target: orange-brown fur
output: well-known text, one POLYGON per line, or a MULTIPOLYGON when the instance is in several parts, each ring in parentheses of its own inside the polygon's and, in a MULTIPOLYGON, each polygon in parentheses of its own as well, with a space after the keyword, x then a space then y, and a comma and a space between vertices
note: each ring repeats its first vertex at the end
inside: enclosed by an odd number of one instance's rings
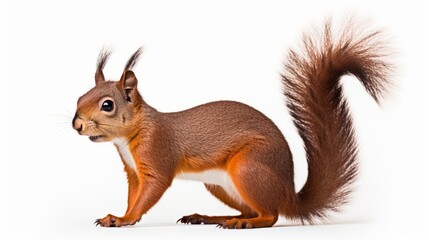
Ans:
POLYGON ((206 183, 206 188, 216 197, 229 206, 241 212, 239 216, 207 216, 196 214, 182 217, 179 222, 197 224, 216 224, 224 228, 245 228, 268 227, 274 225, 280 215, 293 219, 311 222, 314 218, 324 218, 329 210, 337 210, 340 205, 345 202, 357 172, 356 156, 357 152, 352 123, 339 81, 343 74, 354 74, 377 101, 389 84, 386 77, 391 67, 383 60, 385 52, 377 31, 360 35, 356 34, 352 25, 347 25, 337 39, 333 37, 329 21, 321 35, 304 35, 303 52, 290 51, 283 72, 284 92, 291 115, 304 142, 307 154, 309 172, 307 182, 297 194, 294 184, 294 171, 292 155, 286 140, 275 124, 266 116, 249 106, 241 103, 228 101, 212 102, 179 112, 161 113, 147 104, 137 90, 137 78, 131 70, 141 55, 141 48, 130 58, 119 81, 105 81, 102 70, 111 53, 105 50, 100 53, 95 77, 96 86, 79 99, 73 126, 80 134, 90 136, 91 141, 102 142, 123 138, 137 168, 128 165, 126 156, 121 155, 129 185, 127 210, 123 218, 110 215, 95 222, 106 227, 133 225, 157 202, 178 174, 217 169, 226 171, 242 200, 233 199, 222 187, 206 183))

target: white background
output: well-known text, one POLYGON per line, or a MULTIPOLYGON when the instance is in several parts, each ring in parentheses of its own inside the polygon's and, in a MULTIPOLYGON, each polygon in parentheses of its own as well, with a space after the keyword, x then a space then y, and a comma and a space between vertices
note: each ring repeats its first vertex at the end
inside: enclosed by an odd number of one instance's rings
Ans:
POLYGON ((426 71, 428 63, 428 5, 425 1, 324 1, 148 1, 122 1, 115 3, 107 1, 1 1, 1 111, 2 140, 1 149, 2 214, 0 232, 1 239, 136 239, 363 239, 398 236, 409 239, 427 237, 427 165, 428 130, 427 126, 428 82, 426 71), (242 101, 260 110, 276 122, 288 139, 295 158, 297 188, 301 187, 306 177, 304 151, 285 109, 279 75, 287 48, 297 45, 301 33, 315 24, 319 26, 328 15, 338 20, 352 14, 385 28, 396 54, 392 59, 398 66, 393 78, 397 85, 382 108, 378 107, 352 78, 345 79, 360 144, 361 174, 354 194, 342 213, 333 215, 332 224, 301 227, 280 219, 275 228, 250 230, 221 230, 211 226, 188 226, 174 223, 183 215, 196 212, 204 214, 231 214, 235 213, 210 196, 200 183, 176 181, 159 202, 134 227, 115 229, 93 227, 92 222, 108 213, 122 215, 126 207, 126 180, 118 154, 111 143, 96 144, 76 134, 70 124, 78 97, 94 86, 93 78, 97 54, 103 45, 111 45, 115 51, 104 72, 108 79, 118 79, 127 58, 142 44, 145 48, 144 56, 135 70, 139 80, 139 89, 147 102, 161 111, 176 111, 210 101, 224 99, 242 101))

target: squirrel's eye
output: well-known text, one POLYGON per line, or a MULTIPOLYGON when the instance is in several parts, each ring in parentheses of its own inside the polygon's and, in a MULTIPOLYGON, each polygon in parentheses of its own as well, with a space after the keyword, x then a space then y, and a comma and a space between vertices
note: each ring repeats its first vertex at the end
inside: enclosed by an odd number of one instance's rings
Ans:
POLYGON ((114 104, 112 100, 106 100, 102 103, 101 110, 108 112, 112 111, 114 108, 114 104))

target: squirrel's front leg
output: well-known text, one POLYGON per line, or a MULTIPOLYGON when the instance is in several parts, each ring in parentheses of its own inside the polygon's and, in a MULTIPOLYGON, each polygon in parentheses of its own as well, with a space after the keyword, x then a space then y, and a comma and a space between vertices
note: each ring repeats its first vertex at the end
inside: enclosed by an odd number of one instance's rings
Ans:
POLYGON ((135 202, 138 195, 139 189, 141 188, 139 185, 139 180, 136 172, 132 169, 127 166, 125 166, 125 170, 127 174, 128 182, 128 194, 127 209, 125 214, 129 214, 128 213, 134 205, 135 202))
POLYGON ((104 218, 96 220, 95 224, 105 227, 118 227, 130 225, 134 225, 136 222, 140 221, 142 215, 148 211, 152 206, 156 204, 163 194, 171 184, 172 180, 162 176, 150 174, 145 174, 145 176, 139 180, 136 191, 128 196, 136 200, 130 199, 128 200, 129 205, 126 214, 122 217, 117 217, 110 214, 104 218))
MULTIPOLYGON (((128 192, 127 209, 125 215, 130 211, 133 206, 135 202, 140 188, 139 184, 139 180, 136 172, 132 169, 129 166, 125 165, 124 169, 127 175, 128 183, 128 192)), ((98 219, 94 222, 97 226, 99 225, 105 227, 114 227, 116 224, 118 217, 111 214, 108 214, 106 217, 98 219)))

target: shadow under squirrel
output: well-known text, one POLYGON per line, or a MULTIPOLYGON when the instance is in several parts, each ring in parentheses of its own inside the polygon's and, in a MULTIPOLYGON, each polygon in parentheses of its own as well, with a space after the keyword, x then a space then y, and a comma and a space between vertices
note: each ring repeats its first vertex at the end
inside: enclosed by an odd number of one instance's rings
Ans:
POLYGON ((141 47, 130 58, 119 81, 106 81, 102 71, 110 55, 110 51, 102 50, 98 58, 95 79, 96 86, 78 99, 76 113, 72 123, 73 127, 79 134, 88 136, 92 142, 113 142, 117 149, 124 164, 129 186, 128 195, 128 205, 125 215, 121 217, 110 215, 96 220, 95 224, 106 227, 117 227, 135 224, 161 197, 175 178, 198 180, 204 183, 208 191, 225 204, 241 213, 237 216, 208 216, 196 214, 182 217, 178 222, 196 224, 215 224, 223 228, 256 228, 273 226, 280 215, 310 223, 315 219, 326 218, 330 210, 338 211, 340 206, 346 201, 357 173, 357 149, 351 117, 340 82, 341 76, 349 74, 354 75, 378 103, 391 84, 387 78, 392 68, 386 60, 388 53, 382 39, 381 31, 362 32, 351 21, 346 23, 337 37, 333 37, 332 24, 328 20, 321 31, 303 35, 302 50, 289 50, 284 66, 282 77, 287 106, 305 146, 308 165, 308 179, 300 191, 296 193, 294 183, 294 168, 291 151, 285 138, 277 126, 267 117, 257 110, 243 103, 228 101, 210 102, 184 111, 167 113, 159 112, 144 101, 137 88, 138 81, 132 70, 142 52, 141 47))

